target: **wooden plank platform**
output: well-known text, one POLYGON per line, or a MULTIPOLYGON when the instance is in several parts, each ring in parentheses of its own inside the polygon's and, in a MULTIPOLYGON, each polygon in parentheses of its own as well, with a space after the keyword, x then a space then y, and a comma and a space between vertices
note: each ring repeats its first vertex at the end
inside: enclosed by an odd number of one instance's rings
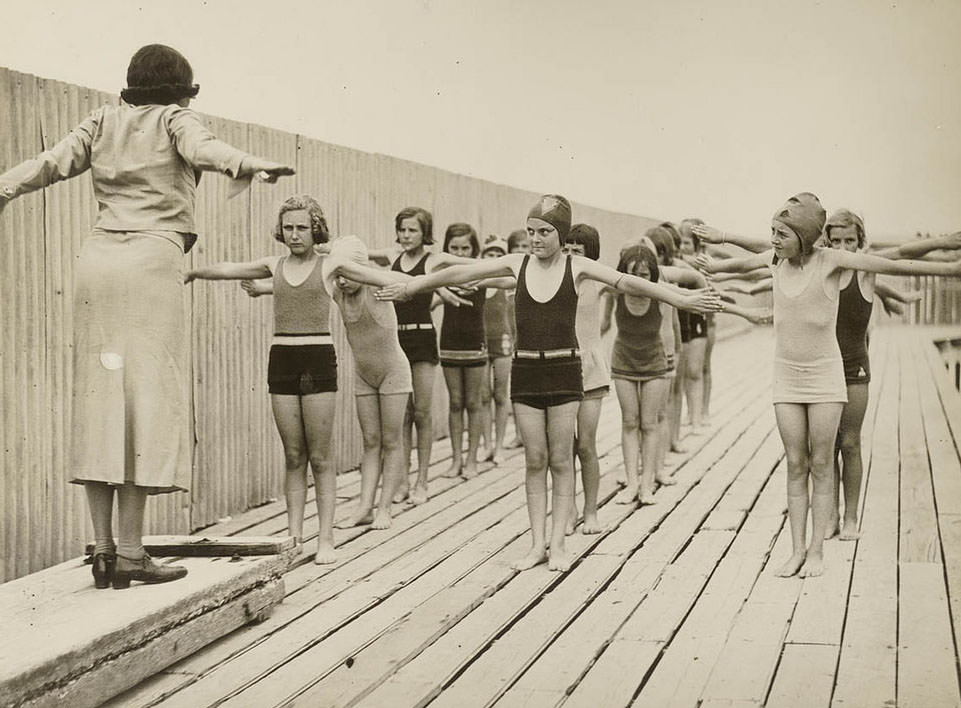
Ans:
POLYGON ((190 570, 187 577, 172 584, 148 585, 138 583, 121 592, 95 589, 82 559, 75 559, 0 586, 0 603, 5 615, 0 653, 0 705, 7 706, 94 706, 244 625, 265 619, 284 596, 283 576, 290 557, 276 555, 267 557, 203 559, 191 558, 180 561, 190 570))
MULTIPOLYGON (((505 461, 471 480, 441 478, 448 461, 445 441, 435 446, 429 502, 417 507, 396 506, 392 530, 337 529, 338 563, 321 567, 310 563, 310 544, 284 576, 286 597, 266 621, 235 630, 120 694, 108 706, 565 706, 960 706, 958 648, 961 623, 961 399, 931 342, 943 331, 893 327, 871 333, 873 379, 863 434, 865 469, 860 541, 825 543, 826 574, 819 578, 775 578, 771 570, 789 554, 783 455, 770 404, 771 333, 766 328, 719 343, 715 349, 713 423, 706 435, 687 437, 688 453, 669 456, 678 484, 657 490, 655 505, 638 508, 614 504, 620 462, 620 415, 613 395, 606 400, 599 433, 602 534, 569 537, 576 564, 566 575, 541 567, 519 574, 508 566, 529 544, 523 484, 523 451, 510 451, 505 461)), ((206 537, 286 535, 283 504, 277 503, 204 530, 206 537)), ((356 472, 339 478, 337 518, 347 515, 358 493, 356 472)))

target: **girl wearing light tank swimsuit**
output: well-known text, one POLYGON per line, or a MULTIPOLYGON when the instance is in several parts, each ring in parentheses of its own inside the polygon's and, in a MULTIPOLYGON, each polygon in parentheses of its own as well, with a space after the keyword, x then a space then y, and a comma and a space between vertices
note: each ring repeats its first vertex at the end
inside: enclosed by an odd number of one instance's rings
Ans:
POLYGON ((337 361, 330 333, 329 317, 331 300, 324 287, 320 265, 325 257, 317 254, 313 245, 328 242, 329 234, 323 210, 314 198, 304 195, 288 198, 280 208, 273 238, 287 245, 289 255, 281 257, 271 256, 244 263, 220 263, 194 269, 185 276, 186 283, 198 279, 218 280, 272 278, 274 294, 274 333, 269 355, 268 382, 272 409, 285 454, 285 489, 289 532, 299 543, 303 537, 304 510, 307 496, 307 463, 313 471, 319 527, 315 564, 336 562, 333 540, 333 522, 336 487, 336 473, 329 461, 337 385, 337 361))
MULTIPOLYGON (((511 356, 513 352, 513 332, 511 324, 513 305, 505 290, 498 288, 488 288, 484 314, 484 326, 487 339, 488 364, 485 384, 481 389, 482 433, 486 442, 486 454, 479 452, 479 459, 487 459, 497 465, 501 460, 509 411, 509 395, 508 390, 511 356), (491 414, 491 400, 494 404, 493 420, 491 414)), ((504 255, 508 252, 507 242, 492 236, 482 247, 481 258, 494 258, 504 255)))
POLYGON ((551 570, 566 571, 573 561, 565 545, 565 534, 573 489, 573 446, 578 406, 583 396, 581 369, 575 331, 578 288, 586 280, 596 280, 621 291, 667 301, 680 307, 708 310, 719 307, 718 295, 707 290, 684 293, 623 273, 586 258, 561 254, 561 246, 571 227, 571 203, 559 195, 544 195, 530 211, 526 222, 532 248, 531 255, 511 254, 466 265, 455 266, 413 279, 403 286, 392 286, 378 290, 378 298, 401 299, 443 285, 461 284, 485 278, 513 276, 517 281, 516 299, 517 343, 512 373, 511 392, 516 422, 524 439, 528 509, 533 534, 531 551, 512 565, 521 571, 546 561, 551 570), (549 559, 546 540, 547 488, 546 477, 549 468, 552 475, 552 520, 549 559))
MULTIPOLYGON (((335 525, 341 529, 370 523, 373 529, 386 529, 391 527, 391 503, 404 471, 401 435, 406 407, 412 388, 408 361, 398 341, 396 312, 392 305, 375 299, 370 285, 383 285, 405 280, 406 276, 368 266, 368 252, 363 242, 355 236, 345 236, 331 242, 329 252, 321 267, 324 286, 339 309, 352 355, 354 370, 353 382, 356 410, 364 447, 360 468, 361 488, 357 510, 335 525), (383 485, 375 514, 374 500, 378 483, 383 478, 383 485)), ((251 298, 274 292, 273 286, 247 280, 241 283, 251 298)))
POLYGON ((772 250, 756 255, 719 261, 698 260, 706 272, 747 272, 768 263, 774 279, 774 326, 775 336, 774 397, 775 415, 788 463, 787 498, 793 548, 791 557, 775 573, 780 576, 815 576, 823 573, 823 543, 836 499, 832 477, 835 440, 842 411, 848 399, 843 363, 836 330, 841 274, 846 270, 897 275, 930 275, 961 276, 961 263, 929 263, 910 260, 896 261, 868 254, 829 249, 818 246, 827 216, 816 195, 801 192, 790 199, 775 213, 772 222, 772 250), (813 530, 809 545, 806 541, 806 522, 810 505, 813 530), (814 482, 809 503, 808 478, 814 482))

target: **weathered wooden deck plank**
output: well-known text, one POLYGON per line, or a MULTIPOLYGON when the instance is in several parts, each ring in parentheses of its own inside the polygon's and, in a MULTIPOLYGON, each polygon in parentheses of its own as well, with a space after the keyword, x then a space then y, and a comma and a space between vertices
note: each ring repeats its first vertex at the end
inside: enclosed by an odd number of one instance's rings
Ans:
MULTIPOLYGON (((830 708, 839 647, 830 645, 785 644, 774 681, 765 704, 769 708, 830 708)), ((862 705, 885 705, 866 703, 862 705)))
POLYGON ((898 705, 904 708, 917 708, 933 706, 961 706, 961 694, 959 690, 957 656, 950 625, 943 568, 940 564, 901 561, 900 565, 898 635, 898 675, 897 679, 898 705))
MULTIPOLYGON (((875 418, 870 466, 866 480, 859 539, 857 546, 832 706, 895 705, 897 664, 898 522, 899 465, 898 460, 898 417, 892 413, 898 410, 900 386, 900 362, 895 351, 885 357, 883 367, 875 367, 874 381, 879 381, 877 414, 875 418)), ((894 347, 883 330, 871 340, 884 336, 885 352, 894 347)))

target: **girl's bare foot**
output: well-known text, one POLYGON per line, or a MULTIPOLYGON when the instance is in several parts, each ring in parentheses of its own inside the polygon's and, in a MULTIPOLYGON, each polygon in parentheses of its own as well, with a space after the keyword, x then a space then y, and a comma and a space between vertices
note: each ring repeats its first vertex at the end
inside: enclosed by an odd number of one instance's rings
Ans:
POLYGON ((478 476, 478 471, 477 462, 473 460, 468 460, 464 466, 462 472, 464 479, 472 479, 478 476))
POLYGON ((329 543, 318 543, 318 549, 314 558, 314 563, 319 565, 335 563, 337 559, 335 548, 329 543))
POLYGON ((392 519, 389 512, 378 510, 378 511, 371 524, 371 528, 377 530, 382 530, 389 529, 392 523, 392 519))
POLYGON ((547 561, 547 554, 545 549, 541 548, 532 548, 525 556, 512 562, 510 566, 513 570, 522 571, 527 570, 547 561))
POLYGON ((615 503, 620 504, 633 504, 638 496, 638 488, 635 486, 625 486, 625 488, 620 491, 615 498, 615 503))
POLYGON ((823 558, 822 554, 808 552, 803 564, 798 572, 799 577, 814 577, 821 576, 824 571, 823 558))
POLYGON ((573 562, 573 558, 565 548, 559 549, 552 549, 549 555, 548 565, 548 569, 552 571, 565 572, 569 570, 573 562))
POLYGON ((419 505, 425 503, 428 499, 428 490, 426 484, 417 483, 408 497, 412 505, 419 505))
POLYGON ((845 521, 844 525, 839 534, 839 539, 843 541, 854 541, 860 539, 860 534, 857 528, 856 522, 850 521, 845 521))
POLYGON ((460 460, 456 460, 452 462, 450 467, 444 472, 442 476, 449 478, 454 478, 459 476, 462 468, 462 464, 460 460))
POLYGON ((687 446, 683 444, 678 440, 671 443, 670 452, 685 454, 688 450, 687 446))
POLYGON ((476 460, 480 462, 491 461, 493 457, 493 451, 486 446, 479 447, 476 454, 476 460))
POLYGON ((409 492, 409 481, 406 474, 394 494, 392 501, 395 503, 402 503, 407 499, 409 492))
POLYGON ((581 534, 589 535, 601 533, 603 529, 598 520, 596 514, 589 514, 585 512, 584 519, 581 529, 581 534))
POLYGON ((660 473, 655 476, 655 480, 657 484, 664 486, 669 486, 677 484, 677 480, 672 476, 664 473, 660 473))
POLYGON ((638 492, 637 500, 640 506, 651 505, 655 504, 656 500, 653 493, 647 492, 638 492))
POLYGON ((500 464, 503 460, 504 455, 503 450, 499 447, 495 447, 491 453, 489 458, 489 461, 496 465, 500 464))
POLYGON ((792 554, 788 561, 775 571, 775 575, 778 577, 791 577, 798 573, 801 567, 804 563, 806 554, 803 552, 792 554))
POLYGON ((335 523, 335 528, 342 529, 352 528, 357 526, 371 524, 374 519, 372 509, 359 509, 348 517, 335 523))

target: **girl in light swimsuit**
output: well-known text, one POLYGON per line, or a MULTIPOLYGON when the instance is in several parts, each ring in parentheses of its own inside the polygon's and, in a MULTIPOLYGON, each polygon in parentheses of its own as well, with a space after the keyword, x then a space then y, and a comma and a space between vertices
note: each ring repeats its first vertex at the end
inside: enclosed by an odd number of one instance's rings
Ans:
POLYGON ((961 263, 927 263, 913 260, 897 261, 866 254, 818 247, 827 216, 816 195, 800 192, 776 211, 772 221, 772 249, 753 256, 716 261, 699 257, 698 264, 708 272, 747 272, 768 263, 774 280, 774 329, 775 333, 774 402, 776 420, 788 463, 787 501, 793 548, 791 557, 775 571, 778 576, 815 576, 823 573, 823 542, 836 501, 833 479, 834 449, 840 418, 847 399, 843 362, 836 335, 840 279, 845 270, 898 275, 930 275, 961 276, 961 263), (806 526, 809 507, 814 527, 810 543, 806 542, 806 526), (809 477, 813 484, 813 494, 808 494, 809 477))

